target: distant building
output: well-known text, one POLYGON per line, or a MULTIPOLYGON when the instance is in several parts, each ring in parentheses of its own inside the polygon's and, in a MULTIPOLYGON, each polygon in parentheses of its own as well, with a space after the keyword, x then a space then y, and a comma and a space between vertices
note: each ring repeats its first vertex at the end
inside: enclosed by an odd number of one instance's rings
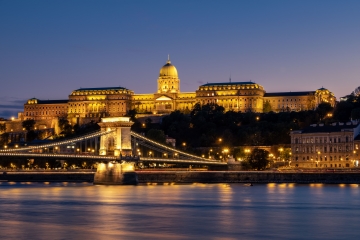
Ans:
POLYGON ((92 120, 97 121, 103 117, 112 117, 123 116, 130 110, 134 109, 140 114, 145 116, 154 115, 168 114, 173 111, 178 110, 184 112, 188 112, 198 103, 202 105, 210 103, 215 103, 225 108, 225 112, 231 110, 244 112, 249 111, 262 113, 264 109, 264 104, 267 104, 267 110, 276 112, 285 111, 297 111, 314 109, 322 102, 327 102, 334 106, 336 101, 335 95, 324 87, 314 91, 294 92, 285 92, 267 93, 263 86, 252 81, 244 82, 230 82, 207 83, 202 85, 194 92, 180 92, 180 81, 176 67, 172 65, 169 58, 165 65, 160 69, 159 76, 157 80, 157 88, 154 93, 142 94, 135 94, 134 91, 121 87, 80 88, 71 92, 67 100, 41 100, 34 98, 28 100, 24 105, 24 112, 20 114, 20 121, 24 120, 31 119, 41 122, 42 127, 53 128, 57 123, 57 119, 62 118, 66 118, 73 124, 80 124, 88 122, 92 120))
POLYGON ((360 124, 356 121, 352 122, 342 123, 334 123, 331 125, 315 124, 301 130, 294 131, 290 132, 291 140, 292 159, 290 164, 292 167, 307 168, 344 168, 359 167, 359 157, 358 152, 360 140, 359 134, 360 132, 360 124))

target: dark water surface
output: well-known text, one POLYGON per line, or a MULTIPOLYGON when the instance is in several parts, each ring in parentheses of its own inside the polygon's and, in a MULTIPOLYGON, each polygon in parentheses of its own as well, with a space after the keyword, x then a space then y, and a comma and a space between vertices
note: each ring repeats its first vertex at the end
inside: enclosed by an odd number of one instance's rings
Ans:
POLYGON ((360 185, 331 185, 261 184, 250 187, 242 184, 213 184, 167 185, 111 186, 94 186, 88 183, 10 183, 0 182, 0 239, 79 239, 83 240, 94 239, 360 239, 360 185))

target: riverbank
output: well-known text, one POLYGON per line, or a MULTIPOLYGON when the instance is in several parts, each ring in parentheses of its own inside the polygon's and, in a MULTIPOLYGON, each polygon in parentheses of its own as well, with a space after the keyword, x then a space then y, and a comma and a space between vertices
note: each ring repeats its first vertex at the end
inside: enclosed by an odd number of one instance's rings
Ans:
POLYGON ((94 171, 71 171, 67 172, 63 171, 11 171, 9 172, 0 172, 0 181, 3 182, 61 182, 93 182, 94 178, 94 171))
POLYGON ((333 173, 329 172, 315 173, 293 173, 271 172, 234 172, 218 171, 216 172, 178 172, 174 173, 170 172, 142 172, 138 173, 138 178, 140 183, 154 182, 155 183, 192 183, 196 182, 201 183, 326 183, 330 184, 351 183, 360 183, 360 172, 350 173, 351 172, 342 173, 333 173))
MULTIPOLYGON (((138 171, 138 179, 140 184, 147 183, 157 183, 161 184, 166 183, 248 183, 318 183, 339 184, 344 183, 349 184, 353 183, 360 184, 360 172, 310 172, 293 172, 289 173, 279 172, 270 172, 228 171, 200 171, 196 172, 188 171, 178 171, 174 172, 160 171, 138 171)), ((0 181, 27 182, 94 182, 94 170, 90 171, 74 171, 70 172, 58 171, 44 171, 38 172, 30 171, 8 172, 0 172, 0 181)))

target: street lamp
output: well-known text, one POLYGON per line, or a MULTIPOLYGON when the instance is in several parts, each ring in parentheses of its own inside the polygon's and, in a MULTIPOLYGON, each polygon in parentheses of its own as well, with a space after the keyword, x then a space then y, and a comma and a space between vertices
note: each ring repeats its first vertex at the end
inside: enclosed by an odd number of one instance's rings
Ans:
POLYGON ((278 149, 279 153, 279 159, 281 162, 282 154, 282 153, 284 149, 282 148, 280 148, 278 149))
POLYGON ((358 166, 358 161, 356 160, 357 156, 356 153, 357 153, 355 149, 353 152, 353 166, 356 167, 358 166))

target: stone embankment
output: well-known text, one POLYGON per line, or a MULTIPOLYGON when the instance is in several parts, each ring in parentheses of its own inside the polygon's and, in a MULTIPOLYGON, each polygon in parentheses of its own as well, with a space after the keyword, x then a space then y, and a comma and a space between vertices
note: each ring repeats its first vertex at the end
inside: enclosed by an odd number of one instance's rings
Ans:
MULTIPOLYGON (((221 183, 319 183, 338 184, 342 183, 349 184, 353 183, 360 184, 360 172, 342 172, 336 173, 327 172, 311 173, 301 172, 297 173, 271 172, 251 172, 239 171, 235 172, 227 171, 178 171, 174 172, 156 171, 138 171, 138 179, 140 184, 147 183, 221 183)), ((94 182, 94 171, 82 172, 83 171, 71 172, 30 172, 0 172, 0 181, 31 182, 94 182)))
POLYGON ((0 181, 27 182, 93 182, 94 178, 94 171, 73 171, 69 172, 59 171, 41 171, 37 172, 31 171, 11 171, 9 172, 0 172, 0 181))
POLYGON ((292 173, 270 172, 231 172, 222 171, 220 172, 138 172, 138 177, 139 183, 146 183, 150 182, 155 183, 195 183, 193 182, 202 183, 327 183, 332 184, 349 183, 360 183, 360 172, 352 173, 328 173, 324 172, 320 173, 292 173))

